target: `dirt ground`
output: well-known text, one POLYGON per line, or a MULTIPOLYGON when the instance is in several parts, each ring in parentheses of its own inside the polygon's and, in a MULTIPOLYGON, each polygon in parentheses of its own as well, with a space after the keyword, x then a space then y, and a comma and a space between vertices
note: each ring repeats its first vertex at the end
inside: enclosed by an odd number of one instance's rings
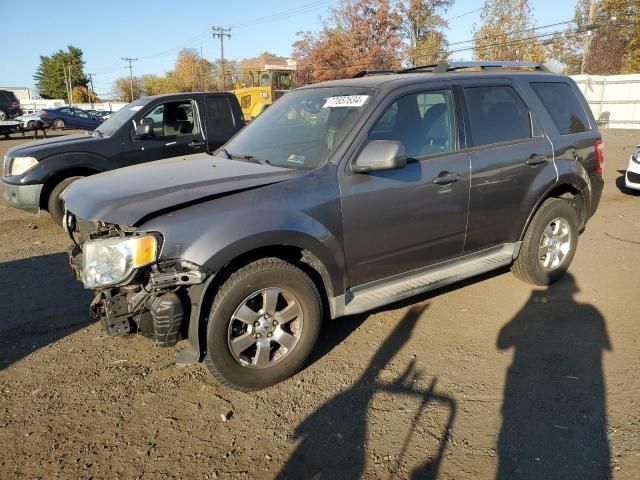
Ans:
MULTIPOLYGON (((640 132, 606 132, 606 187, 600 208, 582 236, 569 276, 549 289, 534 289, 503 271, 371 313, 327 323, 311 363, 300 374, 276 386, 253 394, 237 393, 215 383, 204 366, 174 367, 175 348, 161 349, 142 337, 108 337, 99 324, 91 323, 88 311, 90 296, 72 277, 66 263, 67 238, 44 214, 35 217, 0 205, 0 478, 145 478, 303 478, 552 479, 640 479, 640 197, 621 189, 621 174, 640 132)), ((0 155, 23 140, 0 140, 0 155)))

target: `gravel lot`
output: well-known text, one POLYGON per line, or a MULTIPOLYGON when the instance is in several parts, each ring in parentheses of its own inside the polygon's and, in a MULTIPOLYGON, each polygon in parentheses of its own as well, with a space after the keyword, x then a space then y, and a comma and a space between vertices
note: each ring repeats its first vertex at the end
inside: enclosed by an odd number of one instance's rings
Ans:
MULTIPOLYGON (((66 263, 67 239, 45 214, 35 216, 0 205, 0 445, 0 478, 300 478, 581 479, 640 479, 640 197, 623 191, 620 180, 630 152, 640 138, 640 132, 606 131, 606 186, 600 209, 582 236, 569 276, 549 289, 535 289, 516 280, 507 270, 370 313, 327 323, 311 364, 295 377, 272 388, 251 394, 233 392, 215 383, 202 364, 181 369, 172 364, 178 347, 161 350, 142 337, 109 337, 88 317, 90 294, 74 281, 66 263)), ((0 140, 0 154, 23 140, 0 140)))

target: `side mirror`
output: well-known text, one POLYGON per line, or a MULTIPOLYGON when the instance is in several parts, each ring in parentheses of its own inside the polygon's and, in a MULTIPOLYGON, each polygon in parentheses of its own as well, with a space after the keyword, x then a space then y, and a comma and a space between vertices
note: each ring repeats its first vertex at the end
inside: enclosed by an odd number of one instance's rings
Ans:
POLYGON ((153 136, 153 129, 151 125, 144 123, 146 124, 141 124, 136 127, 134 135, 134 139, 138 140, 145 139, 149 137, 153 136))
POLYGON ((406 165, 406 157, 404 147, 402 143, 397 141, 381 140, 375 140, 368 143, 358 156, 352 170, 357 173, 363 173, 386 170, 403 169, 406 165))

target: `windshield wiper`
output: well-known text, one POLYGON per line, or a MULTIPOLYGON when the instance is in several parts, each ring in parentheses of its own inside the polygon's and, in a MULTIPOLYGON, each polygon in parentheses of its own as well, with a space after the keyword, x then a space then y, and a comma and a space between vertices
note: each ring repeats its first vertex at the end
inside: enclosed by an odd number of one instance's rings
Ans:
POLYGON ((270 161, 266 159, 259 159, 252 155, 247 155, 233 154, 229 152, 223 148, 222 150, 228 159, 237 159, 255 162, 254 163, 271 165, 270 161))

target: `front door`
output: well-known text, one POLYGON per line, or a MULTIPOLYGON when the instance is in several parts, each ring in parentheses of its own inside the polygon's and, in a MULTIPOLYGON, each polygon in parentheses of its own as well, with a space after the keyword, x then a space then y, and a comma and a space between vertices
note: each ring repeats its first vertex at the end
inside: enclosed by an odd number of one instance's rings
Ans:
POLYGON ((394 100, 369 131, 367 141, 378 140, 401 141, 409 159, 404 169, 358 174, 348 171, 340 178, 342 200, 345 252, 350 283, 352 287, 432 264, 461 255, 464 247, 469 193, 469 159, 460 142, 454 96, 452 90, 446 88, 408 93, 394 100))
POLYGON ((151 136, 140 139, 133 138, 134 128, 132 127, 130 140, 126 145, 123 158, 125 164, 129 165, 156 160, 206 151, 206 146, 203 138, 202 131, 194 101, 188 99, 166 102, 152 106, 149 111, 142 116, 138 122, 142 124, 146 123, 153 127, 151 136))

